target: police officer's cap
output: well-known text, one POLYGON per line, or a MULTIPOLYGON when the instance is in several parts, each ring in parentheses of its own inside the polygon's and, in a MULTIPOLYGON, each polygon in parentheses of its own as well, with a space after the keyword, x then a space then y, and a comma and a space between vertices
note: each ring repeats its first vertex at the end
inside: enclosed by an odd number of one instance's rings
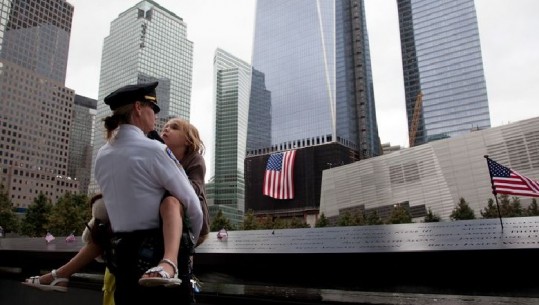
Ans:
POLYGON ((156 88, 159 82, 151 82, 153 83, 148 83, 132 85, 128 85, 120 88, 111 93, 107 96, 104 99, 105 104, 109 105, 111 110, 113 111, 122 106, 134 103, 137 101, 145 101, 150 103, 152 107, 154 112, 157 114, 160 110, 159 106, 157 105, 157 101, 155 88, 156 88))

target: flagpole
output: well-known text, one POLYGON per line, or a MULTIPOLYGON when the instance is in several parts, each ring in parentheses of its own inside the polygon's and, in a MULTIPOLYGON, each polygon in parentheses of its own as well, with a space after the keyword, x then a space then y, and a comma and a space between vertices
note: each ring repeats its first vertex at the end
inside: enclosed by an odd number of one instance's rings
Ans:
POLYGON ((495 196, 497 208, 498 214, 499 217, 502 230, 503 233, 503 224, 501 215, 499 206, 498 199, 497 195, 495 191, 493 191, 494 196, 495 196))
MULTIPOLYGON (((497 210, 501 226, 502 231, 503 233, 503 224, 502 217, 500 211, 498 199, 497 194, 495 190, 493 181, 492 176, 490 172, 490 167, 489 169, 489 174, 491 182, 492 192, 494 194, 496 202, 497 210)), ((489 158, 488 155, 484 155, 487 161, 487 167, 489 158)))

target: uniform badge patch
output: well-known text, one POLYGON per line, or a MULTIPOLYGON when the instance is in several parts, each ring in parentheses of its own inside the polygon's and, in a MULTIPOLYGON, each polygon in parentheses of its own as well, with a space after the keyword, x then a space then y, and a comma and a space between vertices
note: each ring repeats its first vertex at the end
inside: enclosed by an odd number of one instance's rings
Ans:
POLYGON ((180 163, 176 158, 170 149, 167 147, 165 150, 167 154, 176 164, 180 164, 180 163))

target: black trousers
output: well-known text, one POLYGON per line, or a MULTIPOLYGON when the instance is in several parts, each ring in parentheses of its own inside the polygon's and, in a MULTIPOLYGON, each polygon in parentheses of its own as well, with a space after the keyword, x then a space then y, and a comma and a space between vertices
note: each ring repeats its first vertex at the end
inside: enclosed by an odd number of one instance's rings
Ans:
POLYGON ((115 234, 112 240, 112 249, 110 257, 110 261, 107 265, 116 278, 116 288, 114 296, 116 305, 148 304, 167 304, 171 302, 175 304, 190 304, 194 303, 193 292, 190 281, 191 277, 191 271, 190 256, 192 252, 185 243, 186 238, 182 237, 178 261, 179 276, 182 280, 181 286, 169 287, 146 287, 138 285, 138 281, 147 269, 157 265, 162 258, 164 250, 163 243, 163 235, 161 229, 149 230, 115 234))

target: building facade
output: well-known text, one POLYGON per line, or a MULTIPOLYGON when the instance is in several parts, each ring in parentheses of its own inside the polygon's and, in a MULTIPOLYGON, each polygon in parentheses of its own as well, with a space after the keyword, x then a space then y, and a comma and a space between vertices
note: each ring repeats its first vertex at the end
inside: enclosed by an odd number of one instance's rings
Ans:
POLYGON ((252 61, 253 70, 249 122, 259 126, 271 126, 258 134, 248 133, 248 149, 246 163, 246 200, 255 213, 268 213, 271 209, 276 214, 298 217, 311 215, 319 206, 319 192, 311 190, 319 189, 322 172, 329 164, 341 165, 382 154, 376 119, 368 36, 365 19, 363 1, 325 0, 318 1, 304 0, 293 1, 279 0, 259 0, 256 7, 255 28, 252 61), (297 166, 307 167, 301 171, 310 175, 302 179, 299 174, 294 177, 299 184, 296 198, 285 201, 262 196, 261 180, 270 154, 297 149, 297 166), (345 157, 335 151, 346 151, 345 157), (308 196, 300 192, 311 192, 308 196))
POLYGON ((215 116, 215 142, 214 175, 211 180, 213 185, 212 192, 213 203, 218 206, 227 205, 238 210, 243 214, 245 202, 244 160, 246 155, 247 127, 248 121, 251 71, 251 66, 244 61, 221 49, 215 50, 214 66, 215 102, 216 109, 215 116))
MULTIPOLYGON (((252 60, 252 67, 263 74, 264 87, 269 93, 271 108, 271 145, 278 150, 283 150, 336 142, 360 152, 360 157, 365 158, 381 154, 377 128, 368 38, 365 19, 363 1, 357 0, 352 1, 332 0, 312 1, 258 0, 256 10, 256 20, 252 60)), ((259 96, 253 94, 251 103, 259 96)))
POLYGON ((97 104, 97 100, 82 96, 77 94, 75 96, 69 145, 69 151, 68 174, 71 177, 75 177, 79 182, 79 192, 85 195, 88 191, 92 166, 92 147, 93 134, 95 127, 94 122, 97 104))
MULTIPOLYGON (((460 198, 464 198, 473 210, 477 218, 481 218, 480 211, 486 208, 489 198, 494 200, 489 172, 485 155, 504 166, 508 167, 531 179, 539 180, 539 117, 505 125, 465 134, 461 136, 428 143, 415 147, 398 150, 390 154, 323 171, 322 196, 319 211, 329 218, 338 217, 345 211, 355 207, 363 206, 365 210, 406 202, 410 208, 419 207, 424 211, 429 209, 443 220, 448 221, 451 213, 458 205, 460 198)), ((520 197, 521 203, 524 207, 531 202, 531 198, 520 197)))
MULTIPOLYGON (((156 89, 158 103, 161 109, 156 126, 162 126, 164 121, 172 116, 176 116, 190 120, 190 103, 192 83, 193 53, 193 43, 187 39, 187 26, 183 19, 153 1, 142 1, 120 14, 111 24, 110 33, 104 40, 100 76, 100 80, 97 109, 92 164, 94 164, 97 152, 105 143, 102 119, 111 114, 110 108, 104 103, 104 97, 116 89, 125 85, 158 81, 159 85, 156 89)), ((94 178, 92 169, 92 175, 89 193, 95 193, 99 191, 94 178)))
POLYGON ((70 137, 75 94, 73 90, 65 87, 65 80, 72 20, 74 7, 64 0, 37 0, 33 1, 15 0, 0 0, 0 183, 4 186, 13 205, 23 212, 41 192, 54 202, 66 192, 77 192, 80 183, 68 174, 69 149, 70 137))
POLYGON ((485 81, 477 19, 474 0, 439 1, 419 0, 397 0, 399 20, 403 71, 406 106, 410 139, 410 147, 439 139, 461 135, 474 130, 491 127, 486 85, 485 81))

